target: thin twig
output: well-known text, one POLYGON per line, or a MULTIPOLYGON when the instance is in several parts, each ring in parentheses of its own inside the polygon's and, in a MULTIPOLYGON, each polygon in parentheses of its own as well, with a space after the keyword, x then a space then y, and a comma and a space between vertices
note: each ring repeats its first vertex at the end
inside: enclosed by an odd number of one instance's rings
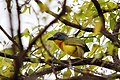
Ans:
POLYGON ((8 37, 8 39, 12 41, 14 45, 15 44, 18 48, 18 44, 17 44, 15 40, 14 42, 14 39, 10 36, 8 34, 2 27, 0 24, 0 28, 3 33, 8 37))
POLYGON ((12 21, 11 8, 11 0, 6 0, 7 5, 7 9, 9 13, 9 18, 10 24, 10 28, 12 39, 14 37, 13 32, 14 32, 13 29, 12 21))
POLYGON ((21 14, 20 9, 18 2, 18 0, 16 0, 17 13, 18 25, 18 30, 17 34, 18 32, 18 36, 20 47, 20 51, 24 50, 23 49, 23 46, 21 38, 21 27, 20 16, 20 12, 21 14))
POLYGON ((25 3, 18 7, 20 7, 20 9, 24 6, 30 3, 31 0, 26 0, 25 3))

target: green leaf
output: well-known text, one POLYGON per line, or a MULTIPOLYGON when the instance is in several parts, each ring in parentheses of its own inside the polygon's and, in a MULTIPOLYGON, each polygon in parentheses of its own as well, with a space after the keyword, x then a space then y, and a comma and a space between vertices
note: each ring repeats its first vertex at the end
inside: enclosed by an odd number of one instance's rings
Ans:
POLYGON ((107 50, 108 54, 112 55, 113 49, 114 49, 114 45, 109 41, 105 44, 107 44, 107 50))
POLYGON ((118 8, 116 7, 118 7, 116 3, 112 2, 109 1, 107 4, 108 9, 118 8))
POLYGON ((30 7, 25 6, 22 12, 21 11, 22 14, 26 12, 28 8, 29 10, 30 7))
POLYGON ((116 16, 117 18, 116 14, 112 13, 111 13, 109 17, 110 19, 110 27, 113 31, 116 21, 116 16))
POLYGON ((48 9, 47 5, 42 3, 43 2, 38 1, 40 2, 37 3, 40 8, 40 11, 43 12, 47 11, 48 9))
POLYGON ((51 60, 51 58, 48 53, 44 52, 43 57, 44 55, 45 61, 48 61, 50 58, 51 60))
POLYGON ((23 36, 27 37, 30 36, 30 33, 27 27, 21 34, 22 38, 23 36))
POLYGON ((2 52, 9 54, 13 54, 14 53, 12 48, 6 48, 1 51, 2 52))
POLYGON ((95 26, 94 31, 95 35, 99 34, 101 29, 101 24, 103 24, 99 21, 100 22, 95 22, 95 26))
POLYGON ((68 11, 65 12, 71 12, 72 11, 70 6, 66 6, 66 10, 68 11))
POLYGON ((88 35, 88 38, 85 39, 85 41, 86 43, 93 42, 93 37, 90 36, 93 36, 93 34, 90 34, 88 35), (89 37, 90 37, 90 38, 89 37))
POLYGON ((66 55, 63 51, 63 54, 62 51, 58 57, 59 60, 65 56, 66 55))
POLYGON ((14 74, 14 70, 13 63, 11 60, 6 58, 0 57, 0 62, 1 60, 0 67, 0 75, 2 75, 6 77, 9 77, 13 75, 14 74))
POLYGON ((71 69, 66 69, 68 70, 64 72, 63 77, 64 78, 70 78, 71 74, 72 74, 70 70, 71 69))
POLYGON ((92 48, 92 51, 93 53, 96 52, 97 48, 98 50, 99 45, 98 44, 94 44, 92 48))
POLYGON ((95 58, 102 58, 104 53, 102 52, 100 53, 95 54, 95 58))
POLYGON ((32 74, 34 71, 35 70, 29 69, 28 74, 32 74))
POLYGON ((33 62, 37 62, 36 63, 40 61, 36 58, 31 58, 29 59, 33 62))
POLYGON ((92 70, 96 68, 96 66, 94 65, 90 65, 89 68, 89 70, 92 70))
POLYGON ((60 7, 58 7, 57 11, 60 11, 60 7))

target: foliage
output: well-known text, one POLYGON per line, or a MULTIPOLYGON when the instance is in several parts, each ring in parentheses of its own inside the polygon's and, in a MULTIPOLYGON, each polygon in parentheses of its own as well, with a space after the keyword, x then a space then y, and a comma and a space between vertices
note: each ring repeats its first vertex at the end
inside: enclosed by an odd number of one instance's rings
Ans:
MULTIPOLYGON (((119 57, 119 52, 118 48, 120 47, 119 34, 119 23, 120 25, 119 12, 120 6, 117 2, 109 0, 93 0, 89 1, 87 0, 83 1, 75 0, 71 0, 70 2, 67 0, 67 5, 65 1, 66 0, 60 1, 56 0, 46 0, 43 2, 39 0, 20 0, 20 2, 16 1, 16 3, 12 3, 12 1, 6 0, 7 9, 9 13, 9 17, 11 17, 12 13, 11 14, 12 5, 17 4, 17 9, 18 17, 17 15, 18 23, 18 30, 17 35, 13 34, 11 35, 16 35, 15 36, 8 35, 7 31, 4 30, 1 24, 0 28, 12 43, 11 47, 8 48, 4 47, 0 52, 0 58, 1 62, 0 67, 0 79, 12 79, 16 80, 20 79, 25 80, 33 80, 37 79, 40 80, 48 78, 51 76, 55 75, 54 79, 71 79, 69 80, 75 79, 88 80, 86 79, 94 80, 105 79, 103 80, 111 79, 109 80, 120 78, 120 75, 117 73, 120 72, 119 57), (57 32, 63 32, 67 34, 69 36, 81 38, 88 46, 90 50, 90 51, 84 54, 84 59, 77 59, 68 55, 62 51, 56 46, 54 42, 46 40, 50 37, 57 32), (26 14, 28 14, 26 15, 33 14, 33 12, 36 17, 36 19, 38 23, 37 25, 32 25, 31 24, 32 28, 25 28, 24 23, 22 23, 22 19, 21 17, 26 14), (95 5, 98 2, 99 5, 100 3, 100 7, 95 5), (51 8, 51 5, 54 5, 54 7, 51 8), (22 28, 25 30, 21 31, 21 29, 22 28), (36 8, 33 7, 35 6, 36 8)), ((13 20, 11 18, 10 23, 11 25, 13 20)), ((12 29, 11 30, 11 32, 15 32, 12 29)), ((10 28, 13 28, 12 24, 10 28)))

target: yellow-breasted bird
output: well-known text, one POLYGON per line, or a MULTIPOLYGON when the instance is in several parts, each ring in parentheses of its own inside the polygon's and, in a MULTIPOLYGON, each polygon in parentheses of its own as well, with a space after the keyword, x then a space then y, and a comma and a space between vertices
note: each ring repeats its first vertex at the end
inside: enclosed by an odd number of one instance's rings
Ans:
POLYGON ((60 49, 71 56, 79 58, 81 58, 82 60, 84 53, 89 51, 89 49, 85 43, 85 42, 80 39, 81 38, 72 37, 68 37, 65 33, 59 32, 57 32, 57 33, 52 36, 53 37, 48 38, 48 40, 52 40, 57 44, 60 49))

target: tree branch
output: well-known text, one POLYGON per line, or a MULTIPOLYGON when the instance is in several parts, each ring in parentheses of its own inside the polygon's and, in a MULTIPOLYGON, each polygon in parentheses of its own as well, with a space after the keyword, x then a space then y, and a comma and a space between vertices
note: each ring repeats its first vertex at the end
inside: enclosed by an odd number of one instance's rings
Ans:
POLYGON ((12 39, 14 37, 13 32, 13 28, 12 21, 11 8, 11 0, 6 0, 7 5, 7 9, 9 13, 10 26, 10 28, 12 39))
MULTIPOLYGON (((116 23, 113 30, 113 34, 118 40, 118 35, 120 27, 120 18, 119 18, 116 23)), ((118 55, 118 51, 116 51, 116 47, 114 47, 112 56, 115 63, 116 61, 119 65, 120 61, 118 55)))
POLYGON ((23 46, 21 38, 21 29, 20 16, 20 12, 21 14, 20 8, 18 2, 18 0, 16 0, 17 13, 18 25, 18 33, 17 31, 18 35, 19 42, 20 46, 19 44, 20 48, 19 46, 21 52, 23 50, 23 46))
POLYGON ((9 40, 13 42, 13 44, 15 44, 18 48, 18 44, 17 44, 15 40, 14 42, 14 39, 10 36, 8 34, 2 27, 0 24, 0 28, 3 33, 7 36, 9 40))
MULTIPOLYGON (((93 63, 91 63, 93 59, 94 58, 88 58, 90 59, 87 58, 85 59, 81 59, 83 60, 77 59, 71 59, 71 65, 73 66, 84 65, 88 65, 86 64, 91 65, 96 65, 102 67, 103 67, 117 71, 119 71, 120 73, 120 65, 110 62, 105 61, 100 59, 96 59, 93 63)), ((42 76, 46 74, 52 73, 54 71, 52 69, 53 67, 49 67, 51 68, 46 68, 42 70, 32 74, 27 77, 27 80, 32 79, 34 80, 38 77, 42 76)), ((59 71, 67 67, 62 65, 56 65, 58 66, 54 66, 54 69, 55 71, 59 71)), ((62 62, 68 65, 69 65, 69 62, 66 60, 61 60, 62 62)), ((54 62, 53 60, 52 62, 54 62)), ((51 64, 51 61, 50 62, 51 64)))
POLYGON ((98 14, 100 18, 102 23, 101 27, 101 31, 100 32, 112 41, 115 46, 120 47, 120 41, 114 36, 109 32, 106 30, 105 25, 105 21, 103 13, 101 7, 100 9, 100 5, 97 0, 93 0, 91 1, 95 4, 94 5, 96 8, 98 12, 98 14))
MULTIPOLYGON (((26 76, 26 80, 31 80, 29 79, 33 80, 36 80, 37 78, 46 74, 52 73, 53 71, 52 67, 48 68, 45 68, 45 69, 38 72, 32 74, 27 77, 26 76)), ((59 66, 54 66, 54 70, 57 71, 59 71, 65 68, 64 66, 61 66, 57 65, 59 66)))
POLYGON ((106 80, 108 79, 102 76, 99 76, 88 73, 86 73, 79 76, 76 76, 65 79, 56 79, 59 80, 79 80, 77 79, 82 80, 106 80))
POLYGON ((15 55, 17 55, 15 59, 14 57, 14 64, 15 62, 14 66, 15 64, 14 69, 14 74, 11 78, 11 79, 16 80, 18 80, 19 77, 18 76, 19 72, 20 74, 20 69, 22 65, 22 60, 23 50, 23 46, 21 38, 21 27, 20 23, 21 25, 20 20, 20 12, 21 14, 20 9, 18 2, 18 0, 14 1, 16 2, 16 6, 17 10, 16 8, 17 12, 18 26, 18 32, 17 30, 18 35, 18 39, 19 49, 19 53, 15 55))
MULTIPOLYGON (((120 64, 114 63, 99 59, 97 59, 92 63, 90 62, 92 62, 94 58, 85 58, 81 60, 79 59, 71 59, 71 62, 73 66, 84 65, 88 65, 86 64, 90 65, 94 65, 106 68, 114 70, 120 72, 120 64), (104 64, 104 65, 101 64, 105 63, 104 64)), ((25 57, 24 60, 24 62, 28 61, 26 62, 39 63, 46 63, 44 59, 40 59, 40 58, 36 61, 38 62, 31 61, 37 58, 33 58, 25 57)), ((0 51, 0 56, 12 59, 17 58, 16 55, 12 55, 1 52, 0 51)), ((59 61, 54 60, 56 61, 50 60, 48 60, 47 63, 51 63, 58 64, 63 65, 58 62, 59 61)), ((60 60, 61 62, 68 65, 68 63, 69 65, 68 60, 60 60)))

